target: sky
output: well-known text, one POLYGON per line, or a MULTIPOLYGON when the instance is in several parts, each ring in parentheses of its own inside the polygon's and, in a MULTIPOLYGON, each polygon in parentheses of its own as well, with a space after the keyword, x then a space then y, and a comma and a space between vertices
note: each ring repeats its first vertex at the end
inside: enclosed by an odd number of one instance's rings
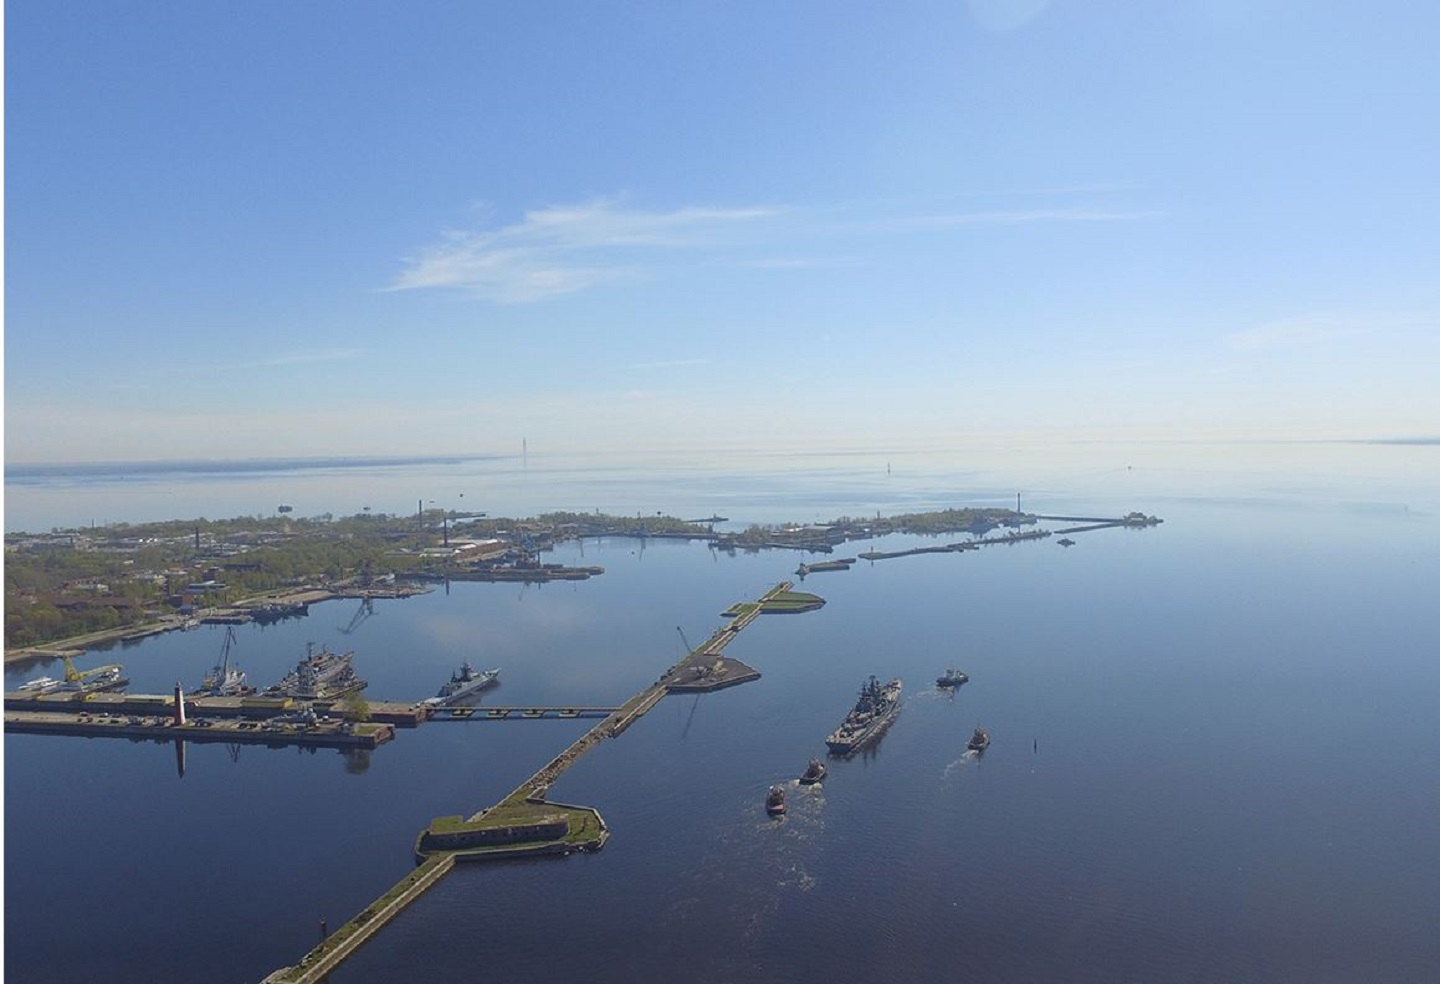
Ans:
POLYGON ((1425 439, 1440 435, 1440 70, 1434 66, 1440 6, 1422 2, 1299 0, 975 0, 938 3, 471 2, 8 0, 5 5, 5 456, 10 463, 517 451, 841 447, 1005 439, 1425 439))

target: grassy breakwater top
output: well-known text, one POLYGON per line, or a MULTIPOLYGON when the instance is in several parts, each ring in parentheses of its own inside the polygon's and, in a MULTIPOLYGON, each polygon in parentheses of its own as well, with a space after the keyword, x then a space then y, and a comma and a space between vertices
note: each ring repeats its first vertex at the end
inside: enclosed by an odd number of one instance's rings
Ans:
POLYGON ((786 614, 808 612, 822 607, 825 603, 824 599, 811 593, 787 590, 768 596, 760 602, 739 602, 722 613, 723 617, 736 618, 754 611, 764 614, 786 614))

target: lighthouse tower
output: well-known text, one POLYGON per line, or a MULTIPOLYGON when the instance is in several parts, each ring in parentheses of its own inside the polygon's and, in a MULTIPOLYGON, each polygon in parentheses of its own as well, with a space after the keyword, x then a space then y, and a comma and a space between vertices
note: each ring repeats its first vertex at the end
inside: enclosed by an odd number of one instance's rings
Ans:
POLYGON ((183 690, 181 684, 177 681, 174 690, 174 723, 177 725, 186 725, 186 720, 183 690))

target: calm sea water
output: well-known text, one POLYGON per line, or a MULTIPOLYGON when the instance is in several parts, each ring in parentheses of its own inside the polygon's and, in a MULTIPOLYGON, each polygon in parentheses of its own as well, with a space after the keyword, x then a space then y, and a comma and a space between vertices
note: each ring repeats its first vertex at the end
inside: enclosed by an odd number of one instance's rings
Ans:
MULTIPOLYGON (((579 503, 610 482, 612 496, 588 508, 646 508, 782 520, 1012 499, 1020 484, 1029 510, 1109 514, 1137 508, 1166 518, 1157 529, 1084 533, 1068 551, 1051 541, 867 564, 806 580, 829 604, 812 615, 762 617, 730 650, 764 672, 762 681, 704 697, 670 697, 617 741, 602 744, 556 784, 556 799, 598 806, 614 831, 598 856, 458 869, 332 977, 336 983, 456 979, 643 981, 1427 981, 1440 979, 1440 800, 1436 584, 1440 582, 1440 495, 1434 448, 1352 448, 1216 458, 1131 449, 1085 466, 1082 455, 1026 464, 1007 485, 998 462, 870 458, 745 472, 730 485, 702 466, 556 478, 549 501, 579 503), (835 765, 820 789, 792 786, 870 672, 906 679, 905 711, 874 753, 835 765), (774 782, 792 783, 791 812, 779 822, 764 817, 763 792, 774 782), (973 679, 953 698, 934 689, 933 677, 955 664, 973 679), (976 723, 995 737, 983 759, 963 752, 976 723)), ((5 737, 5 965, 15 981, 252 981, 300 956, 317 938, 320 917, 337 926, 410 869, 414 834, 434 816, 490 806, 587 726, 554 721, 427 725, 366 756, 191 745, 181 779, 171 745, 21 736, 5 737)), ((791 574, 798 554, 716 555, 700 544, 587 541, 582 558, 607 570, 588 582, 530 587, 466 584, 405 601, 384 602, 349 636, 354 602, 318 604, 307 619, 241 629, 236 656, 258 682, 276 679, 312 641, 352 649, 374 697, 421 698, 465 658, 503 670, 494 703, 619 701, 653 680, 681 651, 677 625, 696 643, 722 622, 719 611, 791 574)), ((123 662, 137 692, 197 681, 219 654, 223 632, 204 628, 86 657, 123 662)), ((44 671, 42 667, 6 674, 6 688, 44 671)), ((435 478, 430 464, 408 476, 418 486, 435 478)), ((548 559, 580 561, 575 544, 548 559)), ((930 541, 892 537, 883 549, 930 541)))

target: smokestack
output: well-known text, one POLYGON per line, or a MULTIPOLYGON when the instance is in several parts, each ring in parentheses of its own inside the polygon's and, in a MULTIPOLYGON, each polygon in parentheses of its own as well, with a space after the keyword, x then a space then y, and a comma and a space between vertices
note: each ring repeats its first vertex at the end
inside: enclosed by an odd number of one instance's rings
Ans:
POLYGON ((174 724, 182 726, 186 724, 183 688, 178 680, 174 689, 174 724))

